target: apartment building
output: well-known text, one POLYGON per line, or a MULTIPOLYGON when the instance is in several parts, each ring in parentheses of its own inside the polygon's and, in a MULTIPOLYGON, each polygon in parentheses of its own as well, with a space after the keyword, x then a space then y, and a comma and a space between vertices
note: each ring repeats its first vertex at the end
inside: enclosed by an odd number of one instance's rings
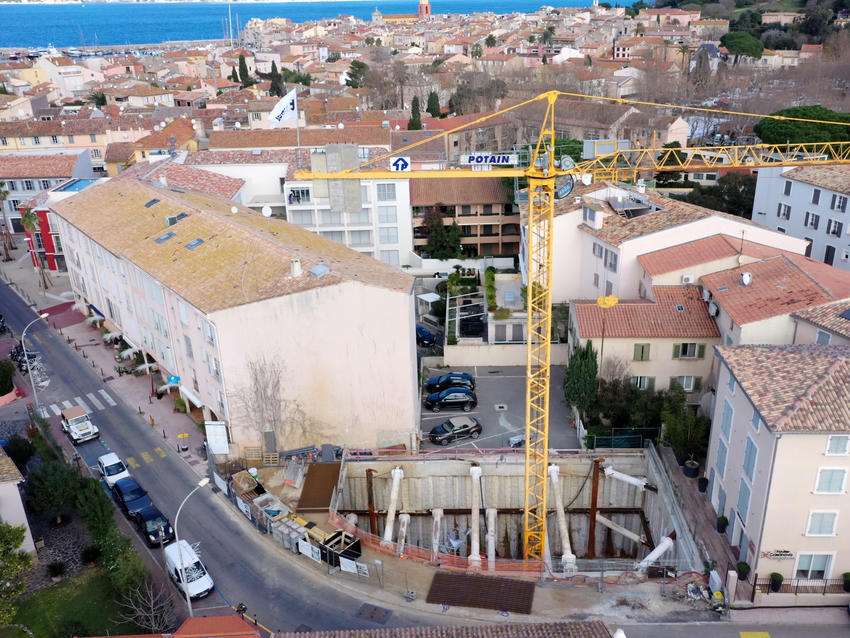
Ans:
POLYGON ((94 175, 89 154, 81 150, 76 152, 46 151, 35 153, 0 153, 0 182, 5 182, 5 190, 9 193, 2 205, 2 217, 5 224, 7 219, 13 233, 25 233, 21 222, 22 204, 46 190, 63 183, 72 178, 83 179, 92 179, 94 175))
POLYGON ((519 254, 520 224, 519 207, 514 204, 512 189, 504 185, 499 178, 461 179, 410 179, 410 202, 413 218, 413 248, 420 255, 428 240, 428 228, 423 225, 425 215, 431 210, 437 210, 442 214, 445 226, 457 223, 461 231, 461 243, 464 256, 470 257, 489 256, 511 256, 519 254))
POLYGON ((739 560, 747 562, 763 582, 773 571, 782 575, 794 593, 797 584, 809 586, 817 595, 793 593, 767 595, 767 587, 758 588, 756 605, 772 599, 781 604, 846 604, 846 594, 829 595, 841 591, 840 582, 830 591, 827 582, 850 570, 850 553, 847 538, 850 533, 850 502, 847 498, 847 476, 850 471, 850 427, 846 419, 850 406, 846 383, 850 369, 850 347, 833 345, 753 345, 715 348, 721 362, 707 459, 708 495, 716 512, 729 520, 726 536, 739 560))
POLYGON ((850 301, 841 301, 808 308, 792 313, 791 317, 795 322, 793 344, 846 345, 850 345, 850 301))
POLYGON ((201 409, 206 420, 225 427, 231 454, 246 446, 261 446, 270 451, 328 442, 355 447, 412 444, 419 409, 414 334, 413 278, 396 269, 279 219, 267 218, 221 197, 152 185, 132 178, 118 178, 85 190, 54 205, 75 297, 105 319, 128 343, 156 359, 162 377, 179 376, 178 393, 190 404, 201 409), (264 424, 257 421, 250 407, 258 373, 280 373, 279 406, 264 424))
POLYGON ((764 168, 759 169, 753 208, 753 220, 784 233, 806 240, 809 244, 805 255, 845 270, 850 270, 850 227, 846 218, 850 193, 850 165, 829 166, 816 166, 764 168))

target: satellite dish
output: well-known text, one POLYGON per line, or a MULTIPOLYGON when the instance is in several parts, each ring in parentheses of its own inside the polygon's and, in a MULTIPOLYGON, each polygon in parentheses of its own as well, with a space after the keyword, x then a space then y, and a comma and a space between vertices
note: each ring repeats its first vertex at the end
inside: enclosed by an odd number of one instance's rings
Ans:
POLYGON ((168 125, 167 124, 165 121, 162 121, 160 124, 161 127, 164 128, 168 125))
POLYGON ((234 129, 237 130, 239 130, 241 128, 241 124, 238 122, 237 121, 234 125, 234 129))
POLYGON ((238 212, 238 208, 236 206, 232 206, 231 209, 230 208, 232 214, 236 214, 238 212))
POLYGON ((263 216, 269 218, 267 217, 271 217, 272 213, 271 207, 268 205, 264 205, 261 210, 263 216))
POLYGON ((581 176, 581 180, 582 184, 586 185, 590 185, 592 182, 592 175, 587 173, 586 173, 581 176))
POLYGON ((338 122, 337 128, 341 130, 344 129, 344 125, 341 121, 339 124, 338 122))
POLYGON ((395 125, 395 129, 396 131, 400 130, 400 125, 396 124, 398 125, 395 125))

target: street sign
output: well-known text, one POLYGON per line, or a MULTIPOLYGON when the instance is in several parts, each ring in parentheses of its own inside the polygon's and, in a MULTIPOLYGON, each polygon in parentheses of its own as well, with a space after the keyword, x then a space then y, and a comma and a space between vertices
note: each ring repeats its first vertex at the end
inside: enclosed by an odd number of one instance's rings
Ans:
POLYGON ((518 164, 518 157, 516 154, 494 153, 483 152, 479 153, 465 154, 460 157, 460 164, 465 165, 488 165, 503 166, 518 164))
POLYGON ((167 378, 168 383, 171 384, 178 384, 180 381, 180 377, 172 375, 167 378))
POLYGON ((407 172, 411 171, 411 165, 409 157, 398 157, 391 160, 391 172, 407 172))

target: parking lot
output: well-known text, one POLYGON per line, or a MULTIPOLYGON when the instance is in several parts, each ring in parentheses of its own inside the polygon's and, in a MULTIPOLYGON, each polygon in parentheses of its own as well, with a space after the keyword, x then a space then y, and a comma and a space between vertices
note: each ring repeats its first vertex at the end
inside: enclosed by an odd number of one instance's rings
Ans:
MULTIPOLYGON (((465 372, 474 376, 476 385, 475 392, 478 399, 478 406, 468 413, 458 410, 444 410, 438 413, 422 408, 420 427, 423 439, 422 449, 445 449, 471 447, 482 449, 508 448, 511 437, 525 433, 525 406, 526 380, 525 367, 514 366, 510 367, 469 367, 428 369, 422 380, 452 371, 465 372), (445 447, 431 443, 427 438, 429 431, 449 418, 458 415, 473 416, 481 422, 483 429, 481 436, 477 439, 465 438, 451 443, 445 447)), ((578 441, 575 430, 569 426, 569 414, 563 394, 564 367, 552 367, 551 377, 550 402, 549 449, 578 449, 578 441)))

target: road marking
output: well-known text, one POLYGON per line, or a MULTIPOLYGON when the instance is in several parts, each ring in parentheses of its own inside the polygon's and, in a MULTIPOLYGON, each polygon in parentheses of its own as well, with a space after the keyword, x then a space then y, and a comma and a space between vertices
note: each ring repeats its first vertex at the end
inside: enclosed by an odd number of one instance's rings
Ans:
POLYGON ((104 389, 100 389, 99 393, 104 399, 109 406, 115 407, 117 404, 104 389))
MULTIPOLYGON (((426 420, 441 419, 446 420, 447 418, 451 418, 452 414, 447 415, 445 412, 435 413, 428 412, 421 415, 421 420, 426 420), (424 415, 428 414, 428 416, 424 415)), ((476 411, 462 412, 462 410, 459 416, 468 415, 475 415, 479 413, 476 411)), ((458 416, 456 413, 455 416, 458 416)))
POLYGON ((127 457, 126 459, 127 465, 134 469, 141 467, 139 463, 136 461, 134 457, 127 457))
POLYGON ((88 406, 82 399, 81 397, 77 396, 78 397, 74 397, 74 399, 80 407, 82 407, 87 413, 91 413, 92 411, 88 406))
POLYGON ((54 403, 49 406, 52 411, 53 411, 55 416, 59 416, 61 413, 61 408, 57 405, 54 403))
POLYGON ((165 458, 167 456, 166 452, 159 447, 155 447, 154 450, 161 458, 165 458))
POLYGON ((104 409, 104 406, 97 398, 93 393, 87 393, 87 397, 92 403, 96 409, 100 410, 104 409))
POLYGON ((770 638, 769 632, 749 631, 740 631, 740 638, 770 638))
POLYGON ((153 462, 153 459, 151 455, 147 452, 142 452, 140 455, 145 462, 149 463, 153 462))
POLYGON ((65 400, 61 402, 63 403, 62 404, 65 409, 69 409, 73 407, 73 405, 70 401, 66 400, 65 400))

